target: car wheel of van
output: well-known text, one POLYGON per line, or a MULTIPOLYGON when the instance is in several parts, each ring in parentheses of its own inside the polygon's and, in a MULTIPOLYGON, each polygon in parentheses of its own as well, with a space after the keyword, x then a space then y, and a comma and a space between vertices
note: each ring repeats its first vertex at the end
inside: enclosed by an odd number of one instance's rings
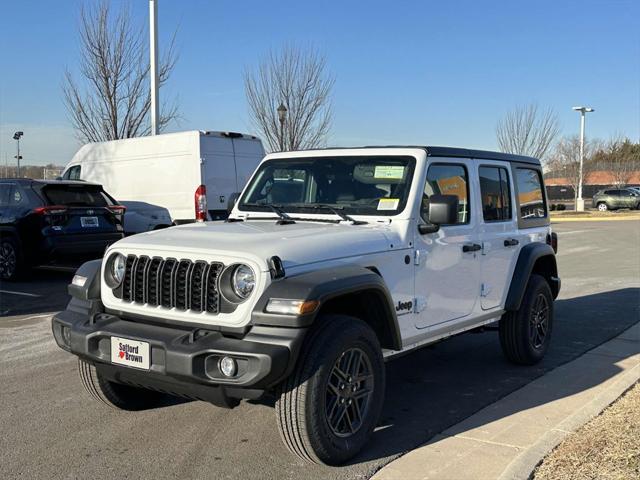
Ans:
POLYGON ((294 371, 281 386, 276 408, 279 430, 284 443, 292 453, 309 462, 335 465, 343 463, 356 455, 368 441, 378 421, 383 404, 385 385, 385 371, 380 345, 374 332, 362 321, 356 318, 339 315, 331 315, 318 318, 316 330, 310 333, 294 371))
POLYGON ((78 369, 80 378, 85 389, 90 394, 97 400, 113 408, 132 411, 141 410, 157 406, 164 397, 164 394, 145 389, 116 383, 108 380, 101 375, 95 365, 78 358, 78 369))
POLYGON ((608 210, 608 207, 606 203, 602 202, 597 204, 597 209, 602 212, 604 212, 608 210))
POLYGON ((535 364, 543 358, 548 348, 551 336, 554 315, 552 294, 549 286, 545 278, 539 275, 533 274, 530 278, 519 311, 507 312, 500 321, 499 330, 500 342, 505 356, 511 361, 518 364, 529 365, 535 364))
POLYGON ((22 256, 17 243, 15 239, 11 237, 4 237, 0 239, 0 278, 4 280, 14 280, 20 277, 24 272, 22 256))

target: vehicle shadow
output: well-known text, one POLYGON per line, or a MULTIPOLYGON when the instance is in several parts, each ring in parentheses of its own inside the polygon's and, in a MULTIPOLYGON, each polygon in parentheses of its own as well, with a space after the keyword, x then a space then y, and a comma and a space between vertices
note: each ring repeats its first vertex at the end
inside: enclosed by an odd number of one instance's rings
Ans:
POLYGON ((67 287, 73 277, 75 268, 70 267, 63 269, 35 268, 22 280, 9 282, 0 280, 0 317, 19 315, 34 315, 64 310, 70 298, 67 293, 67 287))
MULTIPOLYGON (((389 362, 387 366, 387 385, 385 405, 382 417, 371 441, 361 454, 351 461, 351 465, 397 456, 426 443, 430 438, 553 369, 572 360, 602 343, 616 336, 637 322, 640 288, 626 288, 618 290, 556 301, 556 319, 550 348, 544 360, 536 366, 524 367, 510 364, 503 358, 496 332, 462 335, 389 362)), ((612 377, 621 370, 616 364, 621 359, 612 356, 605 368, 600 368, 586 381, 568 380, 561 390, 544 392, 511 410, 497 410, 484 416, 485 425, 499 418, 584 391, 612 377)), ((464 424, 464 431, 481 426, 464 424)))

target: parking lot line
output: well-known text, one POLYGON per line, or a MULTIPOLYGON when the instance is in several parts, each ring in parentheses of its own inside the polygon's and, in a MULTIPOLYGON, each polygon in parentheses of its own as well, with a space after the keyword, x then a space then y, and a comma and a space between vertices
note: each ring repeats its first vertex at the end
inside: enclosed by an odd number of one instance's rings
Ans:
POLYGON ((0 293, 16 295, 31 297, 35 297, 36 298, 41 297, 41 295, 33 294, 24 292, 20 292, 5 290, 0 290, 0 293))

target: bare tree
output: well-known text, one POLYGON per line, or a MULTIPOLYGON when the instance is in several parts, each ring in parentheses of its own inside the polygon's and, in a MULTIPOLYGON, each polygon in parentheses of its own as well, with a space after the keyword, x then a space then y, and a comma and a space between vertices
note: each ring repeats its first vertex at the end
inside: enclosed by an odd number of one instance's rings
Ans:
POLYGON ((552 109, 548 109, 541 113, 537 105, 531 104, 527 106, 518 106, 514 110, 507 112, 506 116, 497 123, 496 134, 500 150, 504 152, 531 156, 539 159, 544 160, 552 144, 560 132, 559 123, 556 115, 552 109))
MULTIPOLYGON (((70 72, 66 71, 63 83, 64 100, 70 119, 77 131, 78 138, 82 143, 103 141, 147 135, 150 133, 150 99, 149 76, 150 67, 147 45, 143 38, 143 29, 132 27, 128 9, 124 9, 113 15, 108 2, 104 0, 87 9, 82 8, 80 16, 80 73, 83 80, 77 81, 70 72)), ((177 61, 177 56, 174 50, 175 34, 159 66, 159 87, 166 83, 177 61)), ((177 119, 177 106, 163 103, 158 126, 162 130, 171 121, 177 119)))
POLYGON ((599 150, 595 156, 604 169, 609 170, 613 177, 614 184, 617 186, 626 186, 630 181, 633 174, 640 166, 640 150, 630 142, 630 140, 619 135, 612 138, 599 150))
MULTIPOLYGON (((556 145, 554 150, 549 159, 547 164, 550 170, 556 175, 564 177, 572 188, 574 193, 574 201, 577 201, 578 186, 580 181, 580 137, 576 135, 561 138, 556 145)), ((589 175, 594 169, 596 164, 591 160, 594 152, 598 147, 597 141, 589 141, 585 140, 584 149, 583 174, 583 182, 587 179, 589 175)))
POLYGON ((289 151, 313 148, 325 145, 332 121, 331 95, 334 79, 325 72, 326 59, 314 49, 305 50, 291 46, 287 46, 278 52, 270 52, 254 71, 246 71, 244 77, 245 91, 249 107, 251 121, 271 151, 289 151), (287 109, 284 121, 281 125, 277 110, 281 104, 287 109))

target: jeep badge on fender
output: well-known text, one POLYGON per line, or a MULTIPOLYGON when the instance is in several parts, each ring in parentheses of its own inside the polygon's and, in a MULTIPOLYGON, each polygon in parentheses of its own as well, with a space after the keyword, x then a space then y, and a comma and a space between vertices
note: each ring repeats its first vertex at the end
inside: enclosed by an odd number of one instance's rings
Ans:
POLYGON ((71 302, 51 322, 57 345, 78 357, 81 381, 92 396, 113 407, 127 410, 151 407, 163 392, 230 407, 268 393, 276 395, 276 413, 282 440, 293 454, 313 463, 340 464, 355 456, 367 443, 380 417, 384 398, 386 360, 452 335, 497 322, 501 346, 508 360, 528 366, 541 360, 548 349, 553 327, 554 303, 560 288, 555 256, 557 237, 551 230, 540 162, 534 158, 491 152, 441 147, 375 147, 274 153, 265 157, 241 194, 229 197, 229 220, 184 225, 127 237, 109 246, 103 259, 82 264, 69 288, 71 302))

